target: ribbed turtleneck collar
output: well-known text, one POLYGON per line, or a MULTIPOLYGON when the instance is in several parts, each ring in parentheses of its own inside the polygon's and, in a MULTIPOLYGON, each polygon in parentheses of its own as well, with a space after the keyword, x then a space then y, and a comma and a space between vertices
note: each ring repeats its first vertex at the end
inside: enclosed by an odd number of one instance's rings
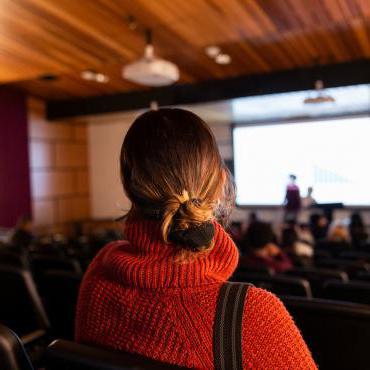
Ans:
POLYGON ((174 246, 164 243, 161 237, 160 224, 156 221, 143 220, 127 223, 125 227, 125 235, 128 242, 115 242, 109 246, 102 262, 106 273, 114 279, 126 286, 155 289, 166 288, 184 288, 193 287, 226 281, 233 273, 238 262, 238 250, 229 236, 219 224, 215 222, 214 248, 207 254, 198 256, 190 261, 182 262, 177 261, 177 250, 174 246))

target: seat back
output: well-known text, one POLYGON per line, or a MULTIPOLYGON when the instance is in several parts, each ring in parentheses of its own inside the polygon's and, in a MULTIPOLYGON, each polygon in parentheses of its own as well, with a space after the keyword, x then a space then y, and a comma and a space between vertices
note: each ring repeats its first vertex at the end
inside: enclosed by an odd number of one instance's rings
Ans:
POLYGON ((7 250, 1 250, 0 253, 0 265, 8 266, 12 266, 21 268, 25 268, 29 269, 30 268, 29 261, 27 257, 24 253, 18 253, 9 249, 7 250))
POLYGON ((340 259, 325 259, 316 263, 316 266, 326 268, 339 270, 347 272, 347 274, 351 277, 355 276, 358 272, 369 272, 370 270, 370 264, 364 261, 359 261, 340 259))
POLYGON ((344 282, 349 280, 346 272, 344 271, 328 269, 318 268, 294 268, 294 269, 286 272, 287 275, 292 276, 299 277, 308 280, 310 283, 313 294, 316 297, 321 297, 324 283, 328 280, 338 280, 344 282))
POLYGON ((72 339, 74 334, 75 308, 76 308, 79 288, 82 278, 80 274, 74 272, 55 270, 47 270, 43 276, 41 286, 41 292, 49 319, 51 324, 52 332, 55 337, 66 339, 72 339))
POLYGON ((370 262, 370 253, 365 251, 357 250, 352 250, 348 251, 343 251, 339 256, 340 259, 355 260, 359 261, 358 260, 370 262))
POLYGON ((353 370, 361 370, 369 368, 370 358, 370 352, 367 345, 370 341, 370 307, 356 304, 330 301, 315 299, 309 300, 298 297, 282 297, 283 301, 298 326, 320 369, 353 370))
POLYGON ((285 295, 300 296, 310 298, 312 297, 312 294, 310 284, 307 280, 299 278, 279 275, 271 276, 267 276, 259 274, 253 273, 239 273, 232 281, 250 282, 258 287, 266 289, 276 294, 281 295, 285 295))
POLYGON ((17 333, 21 337, 36 331, 46 331, 49 327, 49 322, 39 295, 32 277, 29 271, 21 268, 6 266, 0 266, 0 292, 1 296, 0 313, 0 323, 4 324, 17 333))
POLYGON ((40 276, 46 271, 51 269, 56 270, 69 271, 77 273, 82 273, 81 267, 78 260, 71 258, 48 256, 36 255, 38 256, 32 256, 31 262, 31 266, 33 271, 36 276, 40 276))
POLYGON ((8 328, 0 324, 0 358, 1 370, 33 370, 33 367, 29 358, 26 352, 22 343, 16 334, 8 328))
POLYGON ((342 242, 332 241, 323 240, 316 243, 316 249, 321 250, 325 250, 332 254, 332 256, 337 256, 341 253, 345 251, 347 251, 351 249, 351 245, 350 244, 346 242, 342 242))
POLYGON ((239 260, 239 265, 236 271, 236 274, 240 273, 239 272, 243 273, 245 272, 262 274, 270 276, 274 275, 274 271, 271 267, 260 265, 262 266, 252 266, 248 264, 248 260, 243 256, 241 256, 239 260))
POLYGON ((185 369, 185 368, 166 364, 140 356, 122 352, 117 352, 76 343, 63 340, 57 340, 50 344, 46 352, 46 370, 126 370, 169 369, 185 369))
POLYGON ((370 272, 358 272, 354 278, 354 280, 361 281, 366 281, 370 283, 370 272))
POLYGON ((366 282, 362 282, 356 281, 345 283, 337 281, 329 281, 324 284, 324 290, 323 295, 325 298, 342 301, 366 304, 370 305, 370 283, 366 282))

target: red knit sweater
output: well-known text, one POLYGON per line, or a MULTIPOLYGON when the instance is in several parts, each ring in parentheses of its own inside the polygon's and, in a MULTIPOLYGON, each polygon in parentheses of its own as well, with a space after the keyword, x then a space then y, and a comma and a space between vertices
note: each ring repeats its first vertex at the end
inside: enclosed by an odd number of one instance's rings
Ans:
MULTIPOLYGON (((175 253, 173 246, 164 244, 161 240, 159 225, 153 221, 143 221, 126 225, 125 232, 128 241, 110 243, 94 259, 83 279, 78 302, 76 324, 76 341, 136 353, 165 362, 196 369, 213 369, 213 326, 218 293, 222 283, 230 277, 237 265, 238 253, 234 243, 220 225, 216 224, 215 245, 212 251, 207 255, 185 263, 179 263, 174 260, 175 253)), ((281 302, 272 294, 259 288, 251 288, 246 299, 243 320, 243 368, 265 370, 273 369, 316 369, 309 351, 293 321, 281 302)))

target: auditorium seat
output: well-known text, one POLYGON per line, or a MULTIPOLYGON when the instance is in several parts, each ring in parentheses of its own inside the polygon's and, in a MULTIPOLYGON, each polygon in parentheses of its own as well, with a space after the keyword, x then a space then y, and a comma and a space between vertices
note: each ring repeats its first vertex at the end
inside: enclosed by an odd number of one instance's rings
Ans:
POLYGON ((82 279, 81 274, 69 271, 53 270, 47 270, 42 278, 41 287, 41 293, 51 325, 52 333, 55 337, 67 339, 73 339, 74 330, 75 308, 76 308, 79 288, 82 279))
POLYGON ((314 248, 314 257, 315 261, 319 261, 323 259, 329 259, 333 257, 331 253, 329 251, 325 250, 321 250, 316 248, 315 250, 314 248))
POLYGON ((336 270, 331 269, 315 268, 295 268, 284 273, 290 276, 299 277, 308 280, 310 283, 312 291, 314 297, 320 297, 322 294, 323 284, 328 280, 337 280, 345 282, 349 280, 347 272, 336 270))
POLYGON ((12 266, 16 267, 29 269, 30 267, 29 261, 27 255, 23 253, 15 251, 13 251, 9 248, 10 249, 2 250, 0 252, 0 265, 8 266, 12 266))
POLYGON ((82 274, 82 269, 77 259, 71 258, 50 256, 38 255, 33 255, 31 258, 31 266, 33 274, 35 279, 38 284, 43 281, 43 276, 47 270, 57 270, 73 272, 78 274, 82 274))
POLYGON ((255 273, 244 272, 239 274, 234 278, 233 276, 232 281, 249 282, 253 284, 258 287, 263 288, 272 292, 279 295, 285 295, 300 296, 310 298, 312 297, 311 287, 308 281, 304 279, 294 277, 290 277, 282 275, 268 276, 255 273))
POLYGON ((366 281, 370 283, 370 272, 361 272, 361 271, 356 274, 356 275, 353 279, 353 280, 360 281, 366 281))
POLYGON ((316 249, 319 250, 323 250, 328 252, 332 254, 332 256, 336 257, 337 256, 341 253, 345 251, 351 250, 352 246, 348 243, 347 242, 343 242, 329 241, 324 240, 316 243, 316 249))
POLYGON ((344 251, 339 254, 339 258, 342 259, 354 260, 359 261, 365 261, 370 262, 370 253, 365 251, 357 250, 352 250, 348 251, 344 251))
POLYGON ((238 274, 251 273, 255 273, 266 276, 273 276, 274 274, 274 270, 266 266, 248 266, 246 265, 241 262, 239 262, 239 265, 237 269, 234 274, 236 277, 238 274))
POLYGON ((19 335, 24 343, 27 344, 40 338, 44 335, 49 328, 49 322, 41 300, 31 274, 27 269, 0 265, 0 293, 1 297, 0 312, 0 323, 7 326, 19 335))
POLYGON ((0 360, 1 370, 32 370, 34 369, 23 345, 21 341, 17 335, 11 330, 5 326, 0 324, 0 360))
POLYGON ((324 284, 323 297, 330 299, 342 301, 346 301, 350 302, 366 304, 370 305, 370 283, 366 282, 360 282, 356 281, 343 283, 344 282, 333 281, 329 281, 324 284))
POLYGON ((50 344, 46 352, 46 370, 144 370, 151 369, 155 370, 186 369, 186 368, 166 364, 133 354, 118 352, 75 343, 63 340, 57 340, 50 344))
POLYGON ((324 259, 317 262, 315 266, 325 268, 336 269, 344 271, 348 274, 351 279, 354 276, 359 272, 366 272, 370 271, 370 264, 366 262, 362 261, 358 261, 342 259, 324 259))
POLYGON ((318 365, 320 370, 364 370, 369 369, 370 359, 370 352, 368 348, 370 341, 370 307, 368 306, 343 302, 339 302, 316 299, 309 300, 298 297, 282 297, 282 299, 295 321, 308 345, 318 365))

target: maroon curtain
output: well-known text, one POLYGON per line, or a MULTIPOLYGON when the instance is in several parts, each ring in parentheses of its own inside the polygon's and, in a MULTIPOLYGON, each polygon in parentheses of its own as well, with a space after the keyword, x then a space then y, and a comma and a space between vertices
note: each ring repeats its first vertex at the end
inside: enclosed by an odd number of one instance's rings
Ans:
POLYGON ((29 164, 28 137, 27 114, 26 98, 24 94, 18 92, 0 89, 0 226, 10 227, 15 225, 18 218, 23 215, 31 213, 31 202, 29 164))

